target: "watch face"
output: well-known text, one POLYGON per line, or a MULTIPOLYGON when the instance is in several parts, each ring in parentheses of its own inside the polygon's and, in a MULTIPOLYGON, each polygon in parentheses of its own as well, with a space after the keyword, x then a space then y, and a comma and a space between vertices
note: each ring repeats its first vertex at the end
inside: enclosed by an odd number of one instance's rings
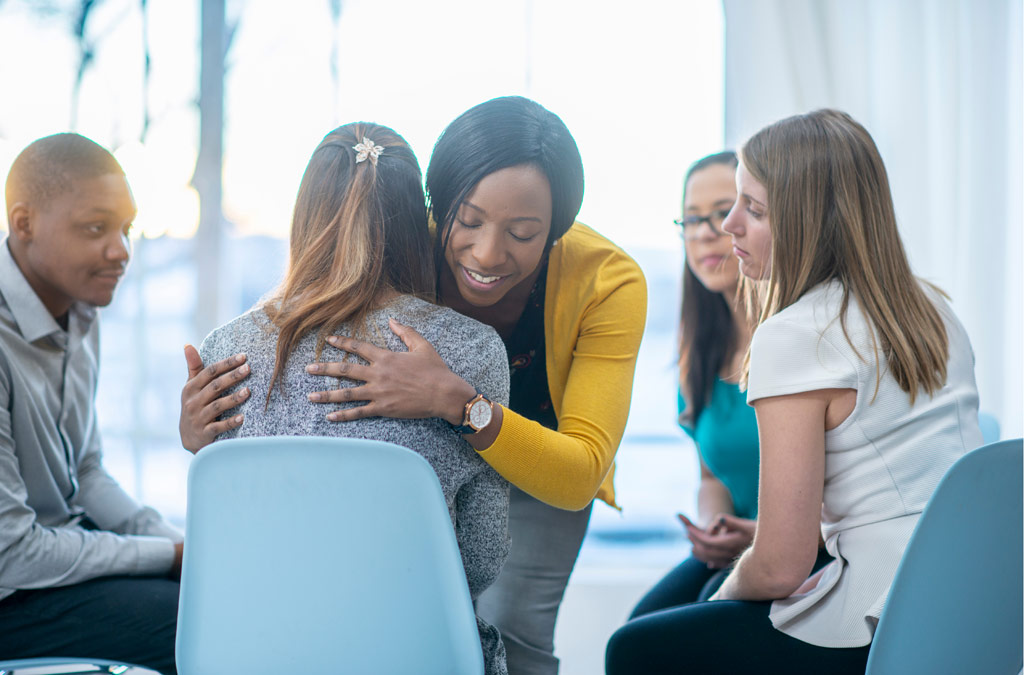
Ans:
POLYGON ((490 403, 482 399, 476 402, 470 407, 469 416, 469 422, 475 429, 479 430, 485 427, 490 423, 492 416, 492 411, 490 403))

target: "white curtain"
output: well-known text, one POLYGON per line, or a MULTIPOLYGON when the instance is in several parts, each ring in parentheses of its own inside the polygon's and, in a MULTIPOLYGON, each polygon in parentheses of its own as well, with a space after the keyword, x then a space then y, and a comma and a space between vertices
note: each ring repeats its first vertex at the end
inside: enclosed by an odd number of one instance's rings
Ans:
POLYGON ((1022 199, 1024 143, 1022 112, 1022 0, 724 0, 726 27, 726 142, 736 148, 753 132, 779 118, 823 107, 843 108, 869 129, 879 147, 890 176, 901 232, 915 272, 946 289, 973 342, 982 409, 998 417, 1005 437, 1022 436, 1022 376, 1024 372, 1022 336, 1022 199))

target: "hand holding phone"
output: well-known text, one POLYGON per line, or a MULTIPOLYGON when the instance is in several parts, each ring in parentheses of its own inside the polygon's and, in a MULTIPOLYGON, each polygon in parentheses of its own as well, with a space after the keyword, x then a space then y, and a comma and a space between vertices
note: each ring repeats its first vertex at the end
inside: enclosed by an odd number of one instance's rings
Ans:
POLYGON ((706 563, 710 569, 722 569, 728 567, 751 543, 756 525, 755 521, 743 519, 725 514, 720 514, 714 518, 711 525, 706 528, 699 527, 685 515, 680 513, 677 517, 687 530, 687 535, 692 544, 692 553, 694 557, 706 563))

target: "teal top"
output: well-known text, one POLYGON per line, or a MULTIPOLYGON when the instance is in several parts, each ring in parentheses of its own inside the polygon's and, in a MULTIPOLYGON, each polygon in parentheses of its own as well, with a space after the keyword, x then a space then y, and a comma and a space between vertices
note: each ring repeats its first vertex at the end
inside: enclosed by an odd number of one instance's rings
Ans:
MULTIPOLYGON (((736 516, 756 520, 759 473, 759 445, 755 410, 746 403, 746 393, 741 391, 738 385, 716 378, 709 403, 703 410, 695 428, 681 423, 682 428, 695 442, 699 453, 705 465, 728 489, 732 498, 736 516)), ((683 395, 678 393, 678 407, 681 417, 686 405, 683 395)))

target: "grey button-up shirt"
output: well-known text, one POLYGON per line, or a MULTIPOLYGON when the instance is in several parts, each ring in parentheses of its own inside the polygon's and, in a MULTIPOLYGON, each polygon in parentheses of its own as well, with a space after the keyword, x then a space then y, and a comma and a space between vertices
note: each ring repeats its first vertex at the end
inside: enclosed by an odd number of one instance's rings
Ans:
POLYGON ((169 572, 174 556, 173 542, 181 539, 181 533, 164 521, 156 512, 135 502, 103 468, 95 402, 98 377, 99 331, 96 308, 76 302, 69 312, 67 331, 61 328, 26 281, 4 241, 0 241, 0 599, 18 590, 69 585, 101 576, 159 574, 169 572), (86 529, 79 524, 85 515, 101 529, 86 529))

